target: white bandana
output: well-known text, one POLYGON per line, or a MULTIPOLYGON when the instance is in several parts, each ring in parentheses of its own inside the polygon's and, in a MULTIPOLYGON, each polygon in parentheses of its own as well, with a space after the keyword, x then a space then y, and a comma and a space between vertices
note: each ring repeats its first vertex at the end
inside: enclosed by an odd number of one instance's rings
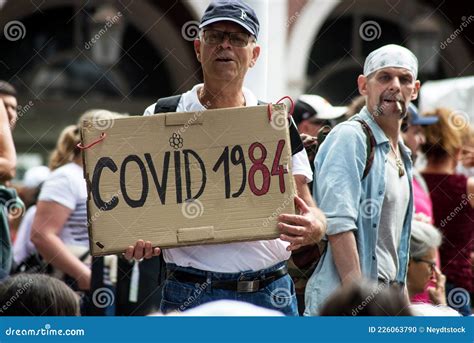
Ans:
POLYGON ((418 61, 415 55, 409 50, 399 45, 389 44, 391 45, 386 45, 370 53, 365 60, 364 69, 364 75, 366 76, 382 68, 395 67, 404 68, 410 71, 416 81, 417 77, 418 67, 418 61))

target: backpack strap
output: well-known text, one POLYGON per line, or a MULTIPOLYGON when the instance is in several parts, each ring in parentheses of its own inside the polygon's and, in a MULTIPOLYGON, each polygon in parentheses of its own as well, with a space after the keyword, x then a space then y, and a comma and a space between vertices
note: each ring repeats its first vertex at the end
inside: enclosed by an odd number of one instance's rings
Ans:
MULTIPOLYGON (((154 114, 158 113, 175 112, 182 96, 182 94, 178 95, 177 95, 158 99, 155 105, 154 114)), ((258 100, 258 105, 264 105, 268 103, 266 103, 260 100, 258 100)))
POLYGON ((182 94, 158 99, 155 106, 154 113, 155 114, 159 113, 176 112, 179 102, 182 96, 182 94))
POLYGON ((355 118, 355 120, 359 122, 361 125, 363 129, 367 139, 367 160, 362 179, 363 180, 366 178, 369 173, 374 160, 375 153, 375 149, 376 141, 372 131, 367 123, 363 120, 359 118, 355 118))

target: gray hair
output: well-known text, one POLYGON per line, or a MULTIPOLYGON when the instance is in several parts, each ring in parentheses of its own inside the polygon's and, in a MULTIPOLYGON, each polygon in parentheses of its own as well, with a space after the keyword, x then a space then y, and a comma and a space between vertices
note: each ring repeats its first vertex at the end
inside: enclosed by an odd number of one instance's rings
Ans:
POLYGON ((442 239, 441 232, 440 234, 439 230, 430 224, 417 220, 413 220, 412 222, 410 242, 410 258, 421 258, 426 255, 429 249, 433 248, 437 248, 441 245, 442 239))

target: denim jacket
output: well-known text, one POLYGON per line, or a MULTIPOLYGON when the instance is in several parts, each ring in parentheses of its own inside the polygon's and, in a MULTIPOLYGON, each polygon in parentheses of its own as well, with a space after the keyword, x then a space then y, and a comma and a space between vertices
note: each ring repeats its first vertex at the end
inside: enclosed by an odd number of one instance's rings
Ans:
MULTIPOLYGON (((328 135, 318 151, 315 161, 315 178, 313 193, 317 204, 325 214, 328 222, 327 235, 332 235, 348 231, 354 231, 359 256, 362 275, 368 279, 377 280, 378 274, 376 248, 378 229, 385 192, 385 169, 390 148, 388 138, 365 107, 356 116, 367 122, 373 133, 376 141, 374 161, 366 178, 362 180, 367 160, 367 138, 360 123, 354 120, 350 120, 337 125, 328 135)), ((332 247, 329 243, 306 287, 305 298, 305 315, 316 315, 329 295, 340 286, 341 281, 333 259, 332 247)), ((396 281, 405 283, 408 261, 410 232, 413 208, 412 169, 411 152, 400 140, 399 146, 406 171, 410 182, 410 198, 407 212, 404 221, 398 253, 399 265, 396 281)))

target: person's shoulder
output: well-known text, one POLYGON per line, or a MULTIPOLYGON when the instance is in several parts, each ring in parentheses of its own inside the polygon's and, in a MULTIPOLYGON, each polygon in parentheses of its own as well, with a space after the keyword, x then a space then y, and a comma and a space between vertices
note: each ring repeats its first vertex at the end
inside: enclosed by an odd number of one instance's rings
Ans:
POLYGON ((460 173, 456 173, 448 176, 448 180, 454 184, 460 184, 468 186, 469 182, 469 177, 465 175, 460 173))
POLYGON ((54 180, 60 178, 58 177, 68 178, 72 178, 77 175, 82 175, 83 171, 82 167, 77 164, 73 162, 70 162, 52 171, 48 178, 48 180, 54 180))
POLYGON ((184 93, 173 95, 161 97, 157 101, 146 108, 142 116, 150 116, 155 114, 156 106, 160 100, 168 100, 172 102, 166 105, 172 105, 176 104, 176 111, 184 102, 188 103, 192 103, 197 101, 197 91, 203 84, 196 84, 193 88, 189 90, 184 93))
POLYGON ((355 120, 349 120, 344 122, 340 123, 333 128, 327 138, 337 138, 343 139, 358 138, 364 138, 364 132, 360 123, 355 120))
POLYGON ((71 162, 62 166, 57 169, 58 171, 67 172, 72 172, 70 171, 78 172, 82 172, 83 168, 79 165, 77 163, 71 162))
POLYGON ((146 108, 143 114, 143 116, 149 116, 154 114, 154 110, 156 106, 156 102, 152 104, 146 108))

